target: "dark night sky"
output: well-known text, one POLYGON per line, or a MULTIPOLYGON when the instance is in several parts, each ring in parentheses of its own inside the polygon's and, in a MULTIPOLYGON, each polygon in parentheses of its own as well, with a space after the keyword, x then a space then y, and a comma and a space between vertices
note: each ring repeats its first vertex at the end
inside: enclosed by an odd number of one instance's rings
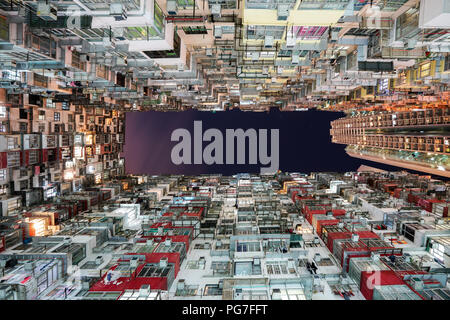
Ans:
MULTIPOLYGON (((273 108, 269 113, 265 112, 245 112, 238 110, 212 113, 193 110, 182 112, 132 112, 126 114, 126 124, 124 154, 127 173, 140 174, 182 174, 191 175, 211 173, 220 173, 224 175, 230 175, 244 172, 259 173, 260 165, 176 165, 171 162, 170 156, 172 148, 178 142, 171 142, 170 138, 172 131, 178 128, 184 128, 189 130, 193 139, 193 120, 201 120, 203 124, 203 132, 210 127, 220 129, 225 137, 225 129, 249 128, 260 129, 280 129, 280 147, 279 156, 280 162, 279 169, 284 171, 308 173, 312 171, 333 171, 337 172, 356 171, 361 164, 367 165, 387 170, 399 170, 398 168, 350 157, 344 151, 345 145, 333 144, 329 133, 331 121, 344 116, 343 113, 312 110, 303 112, 281 112, 273 108)), ((204 146, 209 143, 205 141, 204 146)))

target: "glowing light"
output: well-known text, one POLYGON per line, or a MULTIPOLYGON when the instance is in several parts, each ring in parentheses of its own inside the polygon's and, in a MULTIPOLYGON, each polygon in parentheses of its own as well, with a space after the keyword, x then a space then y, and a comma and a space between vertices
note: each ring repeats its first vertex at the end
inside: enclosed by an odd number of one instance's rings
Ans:
POLYGON ((71 180, 74 178, 74 174, 73 171, 66 171, 64 174, 64 179, 67 180, 71 180))

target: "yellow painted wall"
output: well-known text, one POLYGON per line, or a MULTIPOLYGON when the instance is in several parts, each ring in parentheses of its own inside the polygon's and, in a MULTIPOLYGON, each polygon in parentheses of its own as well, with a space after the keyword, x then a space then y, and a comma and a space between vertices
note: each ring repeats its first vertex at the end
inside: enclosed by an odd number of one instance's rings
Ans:
POLYGON ((344 14, 344 10, 291 10, 287 21, 281 21, 277 20, 277 10, 248 9, 244 9, 243 18, 243 24, 256 25, 263 25, 284 26, 288 25, 305 26, 328 26, 337 23, 340 17, 344 14))

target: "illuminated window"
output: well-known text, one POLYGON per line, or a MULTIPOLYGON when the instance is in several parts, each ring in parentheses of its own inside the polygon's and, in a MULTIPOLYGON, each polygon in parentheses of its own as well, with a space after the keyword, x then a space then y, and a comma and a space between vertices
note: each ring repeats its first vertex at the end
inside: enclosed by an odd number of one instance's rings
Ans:
POLYGON ((93 143, 93 136, 91 135, 87 135, 85 141, 86 144, 89 145, 93 143))
POLYGON ((426 77, 430 76, 431 72, 431 63, 429 62, 427 63, 426 63, 421 66, 420 67, 420 77, 426 77))
POLYGON ((65 164, 65 168, 73 168, 74 166, 74 165, 73 161, 66 161, 65 164))
POLYGON ((46 199, 51 198, 56 196, 56 188, 50 188, 45 191, 45 197, 48 198, 46 199))

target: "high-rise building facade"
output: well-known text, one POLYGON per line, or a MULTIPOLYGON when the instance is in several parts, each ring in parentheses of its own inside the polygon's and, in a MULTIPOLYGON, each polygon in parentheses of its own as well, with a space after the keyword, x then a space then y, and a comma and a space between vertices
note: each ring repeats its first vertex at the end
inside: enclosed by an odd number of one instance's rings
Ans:
POLYGON ((365 112, 331 122, 331 132, 333 142, 348 145, 346 151, 350 156, 388 164, 410 169, 427 172, 432 174, 450 177, 450 138, 448 129, 450 122, 450 117, 448 105, 443 104, 438 106, 404 111, 379 111, 365 112))

